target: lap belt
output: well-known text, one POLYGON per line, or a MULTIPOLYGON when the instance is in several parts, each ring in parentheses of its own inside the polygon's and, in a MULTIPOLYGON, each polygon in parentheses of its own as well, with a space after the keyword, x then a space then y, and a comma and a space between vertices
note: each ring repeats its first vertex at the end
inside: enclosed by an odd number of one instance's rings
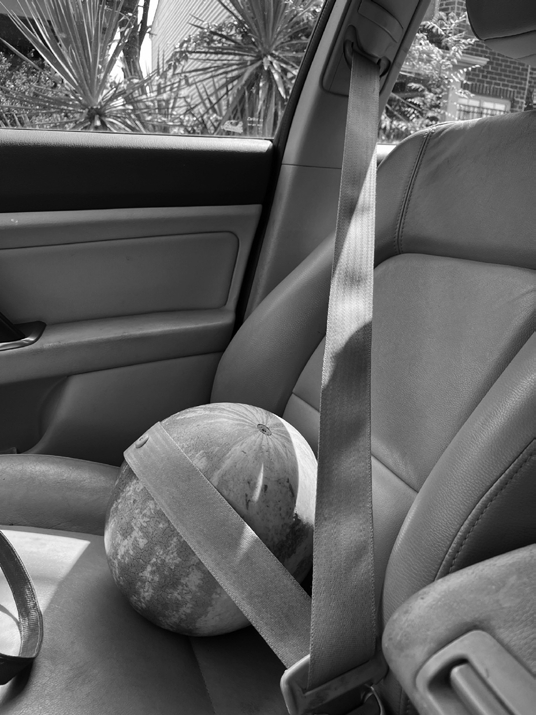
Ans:
POLYGON ((127 462, 187 543, 287 667, 281 685, 288 709, 292 714, 315 713, 338 715, 352 711, 362 703, 365 689, 386 673, 381 654, 376 654, 377 636, 374 578, 370 433, 370 380, 376 176, 376 151, 378 116, 379 71, 377 66, 353 50, 351 80, 322 380, 318 470, 314 541, 312 599, 190 460, 159 422, 124 453, 127 462))

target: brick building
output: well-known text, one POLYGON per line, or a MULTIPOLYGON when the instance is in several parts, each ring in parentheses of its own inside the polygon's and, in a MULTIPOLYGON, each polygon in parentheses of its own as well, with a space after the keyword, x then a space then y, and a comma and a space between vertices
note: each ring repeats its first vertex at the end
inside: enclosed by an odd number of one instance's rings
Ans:
MULTIPOLYGON (((478 40, 470 48, 463 62, 469 67, 465 73, 465 80, 460 84, 460 88, 471 93, 470 97, 456 96, 455 88, 448 100, 448 118, 465 119, 502 113, 522 111, 533 107, 536 93, 536 69, 501 55, 478 40)), ((465 12, 465 0, 432 0, 427 17, 433 17, 437 12, 454 13, 460 15, 465 12)))

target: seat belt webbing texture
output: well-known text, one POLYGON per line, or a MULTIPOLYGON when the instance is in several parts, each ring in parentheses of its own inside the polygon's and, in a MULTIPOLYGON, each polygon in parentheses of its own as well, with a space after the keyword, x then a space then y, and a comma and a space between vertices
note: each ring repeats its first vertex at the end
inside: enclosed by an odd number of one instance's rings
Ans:
POLYGON ((370 364, 374 235, 376 150, 378 111, 378 67, 354 52, 342 174, 322 384, 312 606, 307 594, 177 445, 159 422, 125 452, 125 459, 181 535, 287 667, 311 652, 309 687, 315 687, 367 661, 374 655, 376 636, 373 556, 370 448, 370 364))
POLYGON ((144 444, 145 435, 125 452, 125 459, 178 532, 222 587, 234 601, 287 667, 309 653, 310 611, 310 598, 298 583, 220 493, 203 475, 170 436, 160 422, 145 433, 149 440, 144 444))
POLYGON ((370 402, 372 319, 376 184, 376 151, 379 105, 379 67, 354 52, 353 57, 340 193, 322 378, 316 507, 314 542, 311 654, 308 688, 318 686, 371 659, 374 655, 376 643, 371 462, 371 406, 370 402))

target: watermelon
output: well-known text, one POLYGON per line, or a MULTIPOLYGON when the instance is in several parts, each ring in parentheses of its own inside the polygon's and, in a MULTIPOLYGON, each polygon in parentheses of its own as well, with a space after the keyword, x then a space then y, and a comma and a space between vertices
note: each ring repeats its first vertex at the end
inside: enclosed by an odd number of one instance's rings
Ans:
MULTIPOLYGON (((297 580, 302 580, 311 568, 317 462, 310 446, 297 430, 281 418, 263 409, 242 404, 218 403, 185 410, 165 420, 162 425, 194 464, 225 498, 297 580)), ((105 529, 105 547, 109 565, 116 584, 137 611, 155 624, 172 631, 191 636, 219 635, 247 626, 248 620, 223 590, 175 529, 125 461, 121 468, 107 514, 105 529)))

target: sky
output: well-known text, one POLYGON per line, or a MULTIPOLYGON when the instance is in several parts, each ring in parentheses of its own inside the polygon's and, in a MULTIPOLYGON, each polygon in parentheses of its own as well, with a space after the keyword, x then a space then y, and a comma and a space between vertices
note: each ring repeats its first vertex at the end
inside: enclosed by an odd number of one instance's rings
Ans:
MULTIPOLYGON (((151 49, 151 41, 150 34, 148 33, 142 45, 140 56, 140 61, 143 72, 148 73, 152 70, 151 49)), ((155 15, 159 0, 150 0, 148 22, 150 28, 155 15)))

